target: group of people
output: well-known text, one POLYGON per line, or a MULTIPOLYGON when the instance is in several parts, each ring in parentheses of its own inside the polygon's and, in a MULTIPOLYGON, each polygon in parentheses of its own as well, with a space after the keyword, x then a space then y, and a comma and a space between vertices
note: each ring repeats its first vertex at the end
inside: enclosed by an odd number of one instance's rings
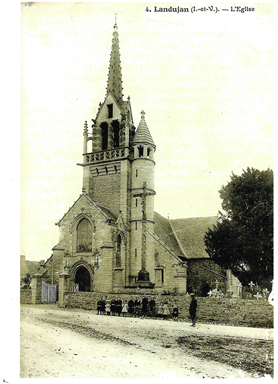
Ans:
POLYGON ((106 299, 105 297, 97 301, 97 315, 109 315, 116 316, 114 315, 149 317, 158 317, 166 319, 171 317, 174 319, 178 319, 179 310, 177 305, 169 306, 167 300, 155 300, 155 298, 149 298, 145 296, 141 297, 141 299, 138 295, 135 299, 125 300, 123 301, 119 298, 114 297, 110 300, 106 299))

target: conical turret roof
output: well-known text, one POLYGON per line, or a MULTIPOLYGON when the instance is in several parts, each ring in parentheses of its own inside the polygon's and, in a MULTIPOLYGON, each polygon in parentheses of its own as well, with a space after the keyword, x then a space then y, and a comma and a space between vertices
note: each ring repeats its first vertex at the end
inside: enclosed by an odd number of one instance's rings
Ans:
POLYGON ((135 135, 133 142, 133 144, 149 144, 153 146, 155 146, 154 142, 146 122, 145 117, 145 113, 143 110, 141 113, 141 119, 137 129, 135 135))
POLYGON ((115 22, 113 34, 112 45, 110 59, 108 78, 107 87, 107 93, 110 91, 114 96, 119 104, 121 105, 123 101, 122 86, 122 80, 121 67, 120 58, 119 41, 118 28, 116 22, 115 22))

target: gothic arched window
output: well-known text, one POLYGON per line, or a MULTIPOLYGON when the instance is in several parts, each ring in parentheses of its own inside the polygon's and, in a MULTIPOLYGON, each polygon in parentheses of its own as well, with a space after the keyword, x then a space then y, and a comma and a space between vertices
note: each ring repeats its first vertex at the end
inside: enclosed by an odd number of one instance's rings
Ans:
POLYGON ((91 224, 89 220, 84 218, 79 223, 77 229, 77 252, 91 252, 92 250, 92 228, 91 224))
POLYGON ((121 235, 119 235, 117 236, 116 253, 116 267, 121 267, 121 244, 122 240, 121 235))

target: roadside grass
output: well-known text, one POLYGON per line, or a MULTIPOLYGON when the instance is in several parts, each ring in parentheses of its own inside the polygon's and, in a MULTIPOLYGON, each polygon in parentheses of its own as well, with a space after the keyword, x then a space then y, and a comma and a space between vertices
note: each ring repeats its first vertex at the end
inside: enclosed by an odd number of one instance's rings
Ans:
POLYGON ((224 337, 192 334, 190 335, 177 338, 177 342, 186 354, 190 354, 203 359, 211 360, 227 364, 235 368, 252 373, 258 377, 263 377, 269 374, 273 379, 274 375, 274 344, 273 340, 263 340, 235 337, 224 337))

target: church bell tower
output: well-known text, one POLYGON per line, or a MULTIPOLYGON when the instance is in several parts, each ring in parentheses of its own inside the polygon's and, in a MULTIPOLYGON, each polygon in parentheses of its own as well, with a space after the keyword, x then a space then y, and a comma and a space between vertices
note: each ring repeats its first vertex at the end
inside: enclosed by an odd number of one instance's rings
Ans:
POLYGON ((120 56, 118 27, 116 22, 114 26, 106 93, 104 100, 100 104, 90 132, 87 121, 84 125, 83 136, 83 192, 89 196, 93 201, 110 211, 118 224, 120 217, 125 229, 125 240, 124 287, 131 287, 137 286, 152 287, 154 279, 154 251, 153 238, 148 233, 154 234, 154 158, 155 145, 145 119, 145 112, 141 111, 141 119, 137 129, 134 125, 131 107, 130 98, 123 100, 122 78, 120 56))

